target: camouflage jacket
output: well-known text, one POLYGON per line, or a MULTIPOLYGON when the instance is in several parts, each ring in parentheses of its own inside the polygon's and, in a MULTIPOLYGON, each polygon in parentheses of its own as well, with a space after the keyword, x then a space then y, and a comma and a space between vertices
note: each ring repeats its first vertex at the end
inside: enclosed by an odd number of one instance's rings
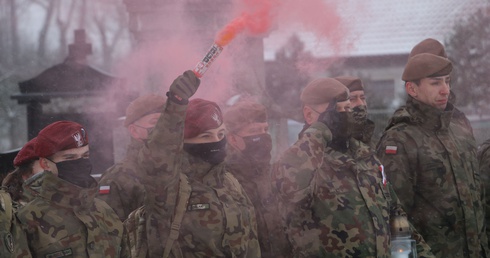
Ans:
POLYGON ((99 183, 100 187, 98 198, 105 201, 108 205, 112 207, 122 221, 126 219, 130 212, 143 205, 145 196, 145 190, 144 186, 141 182, 142 180, 143 172, 138 167, 137 160, 137 155, 143 144, 143 143, 132 138, 130 143, 128 146, 126 156, 121 162, 114 165, 105 171, 101 178, 99 183))
POLYGON ((480 257, 480 251, 486 251, 488 246, 484 222, 484 199, 476 157, 476 146, 471 127, 465 115, 449 104, 445 111, 438 110, 409 97, 405 106, 397 110, 391 119, 387 128, 379 142, 377 152, 384 165, 388 177, 398 195, 403 206, 413 224, 431 247, 434 254, 439 257, 480 257))
POLYGON ((16 203, 13 202, 8 192, 3 189, 0 189, 0 257, 4 258, 27 257, 32 257, 29 251, 27 240, 25 233, 22 229, 19 222, 14 214, 16 209, 16 203))
POLYGON ((262 257, 285 257, 291 254, 291 249, 285 235, 285 233, 282 227, 281 216, 278 209, 278 203, 271 189, 271 168, 270 164, 257 164, 245 157, 242 153, 231 147, 230 146, 227 150, 226 166, 237 179, 242 186, 255 207, 257 222, 259 242, 261 249, 262 257))
POLYGON ((142 238, 138 239, 137 243, 131 244, 131 252, 133 257, 141 255, 142 246, 147 246, 148 253, 147 257, 162 257, 165 245, 170 233, 170 224, 176 212, 182 212, 175 209, 180 177, 180 173, 186 174, 192 189, 179 231, 179 237, 174 243, 181 251, 184 257, 247 257, 251 258, 260 257, 260 249, 256 233, 257 229, 254 209, 252 204, 241 186, 233 175, 225 170, 224 163, 215 166, 196 158, 192 157, 183 151, 183 136, 186 105, 179 105, 167 100, 163 113, 148 140, 138 154, 138 161, 145 174, 144 178, 148 196, 145 200, 145 231, 142 238))
POLYGON ((486 223, 487 237, 489 241, 489 247, 490 245, 490 188, 490 150, 489 152, 490 146, 490 138, 483 143, 479 146, 478 150, 478 154, 477 154, 482 182, 485 187, 485 198, 486 204, 485 202, 486 212, 485 219, 486 223))
POLYGON ((103 201, 94 198, 98 190, 95 180, 92 188, 81 188, 58 178, 49 171, 44 171, 39 179, 43 182, 38 196, 17 211, 17 216, 27 236, 30 250, 34 257, 119 257, 120 253, 123 230, 122 223, 112 209, 103 201))
MULTIPOLYGON (((294 248, 294 257, 390 257, 390 214, 404 214, 396 196, 390 186, 383 178, 379 161, 368 146, 360 141, 352 138, 349 142, 349 150, 344 154, 326 146, 331 139, 331 133, 323 123, 315 123, 304 131, 301 138, 285 152, 274 166, 274 183, 281 199, 288 236, 294 248)), ((432 257, 430 249, 417 234, 419 257, 432 257)))

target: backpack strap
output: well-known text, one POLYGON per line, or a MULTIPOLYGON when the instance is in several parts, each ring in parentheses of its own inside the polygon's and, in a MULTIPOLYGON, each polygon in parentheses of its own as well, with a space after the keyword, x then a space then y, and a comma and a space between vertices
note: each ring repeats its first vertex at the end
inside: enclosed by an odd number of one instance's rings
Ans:
POLYGON ((131 257, 141 258, 145 258, 147 256, 148 248, 146 241, 146 227, 145 210, 145 206, 142 206, 130 213, 124 224, 126 227, 129 241, 131 257))
POLYGON ((185 174, 180 173, 180 177, 178 197, 178 201, 176 206, 174 218, 171 225, 169 237, 168 237, 166 242, 164 251, 163 258, 168 258, 171 251, 176 258, 182 258, 183 256, 182 252, 178 243, 174 244, 175 240, 177 240, 179 236, 181 223, 184 215, 187 209, 187 205, 191 192, 191 187, 185 174))

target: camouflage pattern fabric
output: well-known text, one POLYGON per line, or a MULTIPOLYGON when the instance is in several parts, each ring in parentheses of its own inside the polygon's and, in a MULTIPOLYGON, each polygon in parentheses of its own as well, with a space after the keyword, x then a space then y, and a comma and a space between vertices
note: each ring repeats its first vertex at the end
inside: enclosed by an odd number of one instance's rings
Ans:
POLYGON ((486 209, 485 221, 487 233, 487 237, 489 241, 489 247, 490 245, 490 188, 490 150, 489 152, 490 146, 490 138, 483 143, 479 146, 477 156, 479 164, 481 178, 482 182, 485 187, 485 211, 486 209))
MULTIPOLYGON (((388 183, 384 184, 379 161, 368 146, 361 142, 352 138, 349 142, 349 150, 344 154, 326 146, 332 137, 329 129, 322 123, 315 123, 303 132, 299 140, 285 152, 274 166, 273 174, 274 178, 274 183, 280 197, 289 239, 294 249, 294 257, 390 257, 390 228, 389 224, 390 214, 397 212, 404 214, 397 199, 388 183)), ((415 237, 419 241, 417 248, 421 257, 433 257, 429 248, 420 237, 415 237)))
MULTIPOLYGON (((179 239, 173 244, 179 246, 184 257, 260 257, 260 249, 257 237, 257 229, 253 206, 240 184, 225 168, 224 163, 215 166, 189 155, 183 151, 183 136, 186 105, 179 105, 171 101, 167 101, 163 113, 145 145, 138 154, 138 161, 145 174, 144 181, 147 191, 147 197, 145 201, 145 225, 143 235, 138 241, 145 241, 148 249, 148 257, 162 257, 166 241, 170 232, 169 228, 175 211, 179 183, 180 173, 185 173, 188 177, 192 190, 181 225, 179 239)), ((145 243, 131 243, 131 252, 141 258, 138 252, 145 243)))
POLYGON ((131 138, 131 142, 128 146, 126 156, 121 162, 114 165, 105 171, 100 179, 99 184, 101 187, 109 187, 104 193, 101 189, 99 193, 98 198, 106 202, 110 206, 112 207, 122 221, 124 221, 132 211, 138 208, 144 204, 145 193, 145 189, 141 178, 143 173, 140 168, 138 168, 136 157, 143 144, 143 142, 131 138))
POLYGON ((275 195, 272 193, 271 184, 271 168, 270 164, 258 164, 248 159, 240 152, 234 148, 229 147, 227 151, 226 165, 228 169, 237 179, 242 186, 255 207, 255 213, 257 220, 258 234, 262 257, 288 257, 291 253, 291 249, 282 226, 281 217, 278 208, 278 202, 275 195))
POLYGON ((34 257, 120 257, 121 241, 123 233, 123 227, 122 223, 112 209, 103 201, 94 198, 98 190, 95 180, 92 188, 81 188, 58 178, 49 171, 44 171, 41 176, 42 184, 39 195, 30 202, 18 210, 17 216, 27 236, 30 251, 34 257))
POLYGON ((410 220, 431 247, 434 254, 438 257, 479 257, 483 251, 488 255, 488 245, 484 222, 484 191, 481 184, 476 157, 476 146, 471 127, 465 115, 449 104, 445 111, 438 110, 409 97, 405 106, 396 111, 391 120, 378 145, 377 153, 385 166, 386 173, 407 213, 410 220))
POLYGON ((8 192, 3 189, 0 189, 0 257, 4 258, 27 257, 32 257, 29 251, 26 236, 19 223, 17 219, 14 215, 16 208, 16 204, 12 202, 12 200, 8 192))

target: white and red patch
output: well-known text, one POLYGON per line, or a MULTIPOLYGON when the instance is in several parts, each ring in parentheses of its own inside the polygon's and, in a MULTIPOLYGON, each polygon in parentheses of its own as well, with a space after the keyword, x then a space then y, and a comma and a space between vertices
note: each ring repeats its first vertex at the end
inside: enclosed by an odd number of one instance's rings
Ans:
POLYGON ((110 186, 100 186, 99 190, 99 194, 109 194, 110 192, 110 186))
POLYGON ((381 165, 380 164, 379 169, 382 175, 382 182, 385 187, 387 183, 386 173, 385 175, 384 167, 385 166, 381 165))
POLYGON ((386 146, 385 153, 386 154, 397 154, 397 146, 386 146))

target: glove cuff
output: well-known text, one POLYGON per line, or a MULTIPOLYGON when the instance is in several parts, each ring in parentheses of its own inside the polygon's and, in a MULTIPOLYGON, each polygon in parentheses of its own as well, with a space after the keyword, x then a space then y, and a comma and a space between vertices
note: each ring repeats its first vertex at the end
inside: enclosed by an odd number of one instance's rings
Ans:
POLYGON ((166 95, 168 98, 168 99, 177 104, 182 105, 187 105, 189 103, 188 99, 181 98, 181 97, 175 94, 170 91, 169 90, 166 94, 166 95))

